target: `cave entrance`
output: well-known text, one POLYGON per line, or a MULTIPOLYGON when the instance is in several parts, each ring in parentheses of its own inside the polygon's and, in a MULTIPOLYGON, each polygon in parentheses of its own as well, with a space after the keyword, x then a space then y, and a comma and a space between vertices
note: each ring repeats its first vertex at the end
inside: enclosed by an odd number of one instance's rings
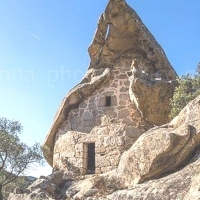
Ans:
POLYGON ((86 143, 88 144, 84 144, 84 169, 85 173, 83 174, 95 174, 95 143, 86 143))

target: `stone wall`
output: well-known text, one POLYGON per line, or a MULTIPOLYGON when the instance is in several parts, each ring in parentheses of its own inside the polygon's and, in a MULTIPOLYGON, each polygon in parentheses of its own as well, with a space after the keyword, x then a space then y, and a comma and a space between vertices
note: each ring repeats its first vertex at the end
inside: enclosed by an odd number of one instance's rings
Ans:
POLYGON ((54 167, 65 170, 71 175, 86 174, 86 165, 84 159, 87 159, 86 153, 83 146, 88 143, 95 143, 95 151, 96 155, 95 160, 96 173, 101 173, 109 171, 117 167, 121 153, 122 153, 131 146, 134 142, 150 125, 142 119, 141 115, 134 104, 130 102, 129 93, 129 82, 127 73, 130 69, 131 64, 126 65, 122 60, 112 69, 110 79, 105 85, 83 101, 78 107, 70 111, 68 118, 60 127, 57 131, 55 143, 53 163, 54 167), (106 106, 106 96, 111 96, 111 106, 106 106))

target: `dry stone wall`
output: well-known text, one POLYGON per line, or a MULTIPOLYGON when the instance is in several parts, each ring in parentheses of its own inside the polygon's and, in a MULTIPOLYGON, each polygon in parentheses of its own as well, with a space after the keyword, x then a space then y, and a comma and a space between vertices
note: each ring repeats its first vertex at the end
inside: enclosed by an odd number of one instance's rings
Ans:
POLYGON ((110 80, 101 88, 94 93, 80 104, 79 104, 78 108, 71 110, 66 121, 61 125, 56 134, 56 140, 54 150, 54 167, 65 170, 71 176, 83 174, 87 174, 87 149, 86 145, 89 143, 95 143, 95 173, 101 173, 109 171, 117 167, 121 154, 132 145, 137 138, 144 132, 146 128, 150 126, 141 116, 136 107, 130 100, 129 95, 129 82, 127 73, 130 69, 131 63, 127 64, 122 61, 115 65, 115 68, 111 70, 110 80), (106 106, 106 97, 111 97, 111 106, 106 106))

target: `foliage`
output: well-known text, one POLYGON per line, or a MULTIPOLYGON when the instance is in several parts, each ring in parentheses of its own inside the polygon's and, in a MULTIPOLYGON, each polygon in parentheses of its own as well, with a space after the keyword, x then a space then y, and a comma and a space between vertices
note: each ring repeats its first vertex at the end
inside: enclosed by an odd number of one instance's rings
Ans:
POLYGON ((27 145, 20 141, 19 135, 22 131, 22 127, 20 123, 17 121, 11 121, 5 118, 0 118, 0 200, 1 200, 1 193, 4 188, 8 190, 8 186, 16 184, 16 183, 21 180, 19 179, 21 174, 22 175, 32 164, 37 163, 42 163, 43 159, 42 153, 40 147, 38 143, 35 143, 32 147, 28 147, 27 145))
POLYGON ((24 177, 19 176, 19 177, 12 182, 9 183, 3 187, 2 193, 4 197, 8 197, 10 193, 12 193, 15 188, 19 186, 26 186, 26 181, 24 177))
POLYGON ((172 107, 170 115, 171 118, 173 118, 178 115, 181 110, 192 100, 199 95, 200 95, 200 64, 198 64, 195 74, 187 74, 177 78, 178 84, 178 85, 175 89, 175 91, 173 97, 170 102, 171 107, 172 107))

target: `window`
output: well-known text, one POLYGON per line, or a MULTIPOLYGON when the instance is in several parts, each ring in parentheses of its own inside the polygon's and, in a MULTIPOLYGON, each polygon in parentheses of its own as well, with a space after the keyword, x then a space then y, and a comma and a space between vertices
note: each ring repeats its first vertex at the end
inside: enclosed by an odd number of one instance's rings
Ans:
POLYGON ((111 96, 107 96, 105 99, 105 106, 107 107, 111 106, 111 96))

